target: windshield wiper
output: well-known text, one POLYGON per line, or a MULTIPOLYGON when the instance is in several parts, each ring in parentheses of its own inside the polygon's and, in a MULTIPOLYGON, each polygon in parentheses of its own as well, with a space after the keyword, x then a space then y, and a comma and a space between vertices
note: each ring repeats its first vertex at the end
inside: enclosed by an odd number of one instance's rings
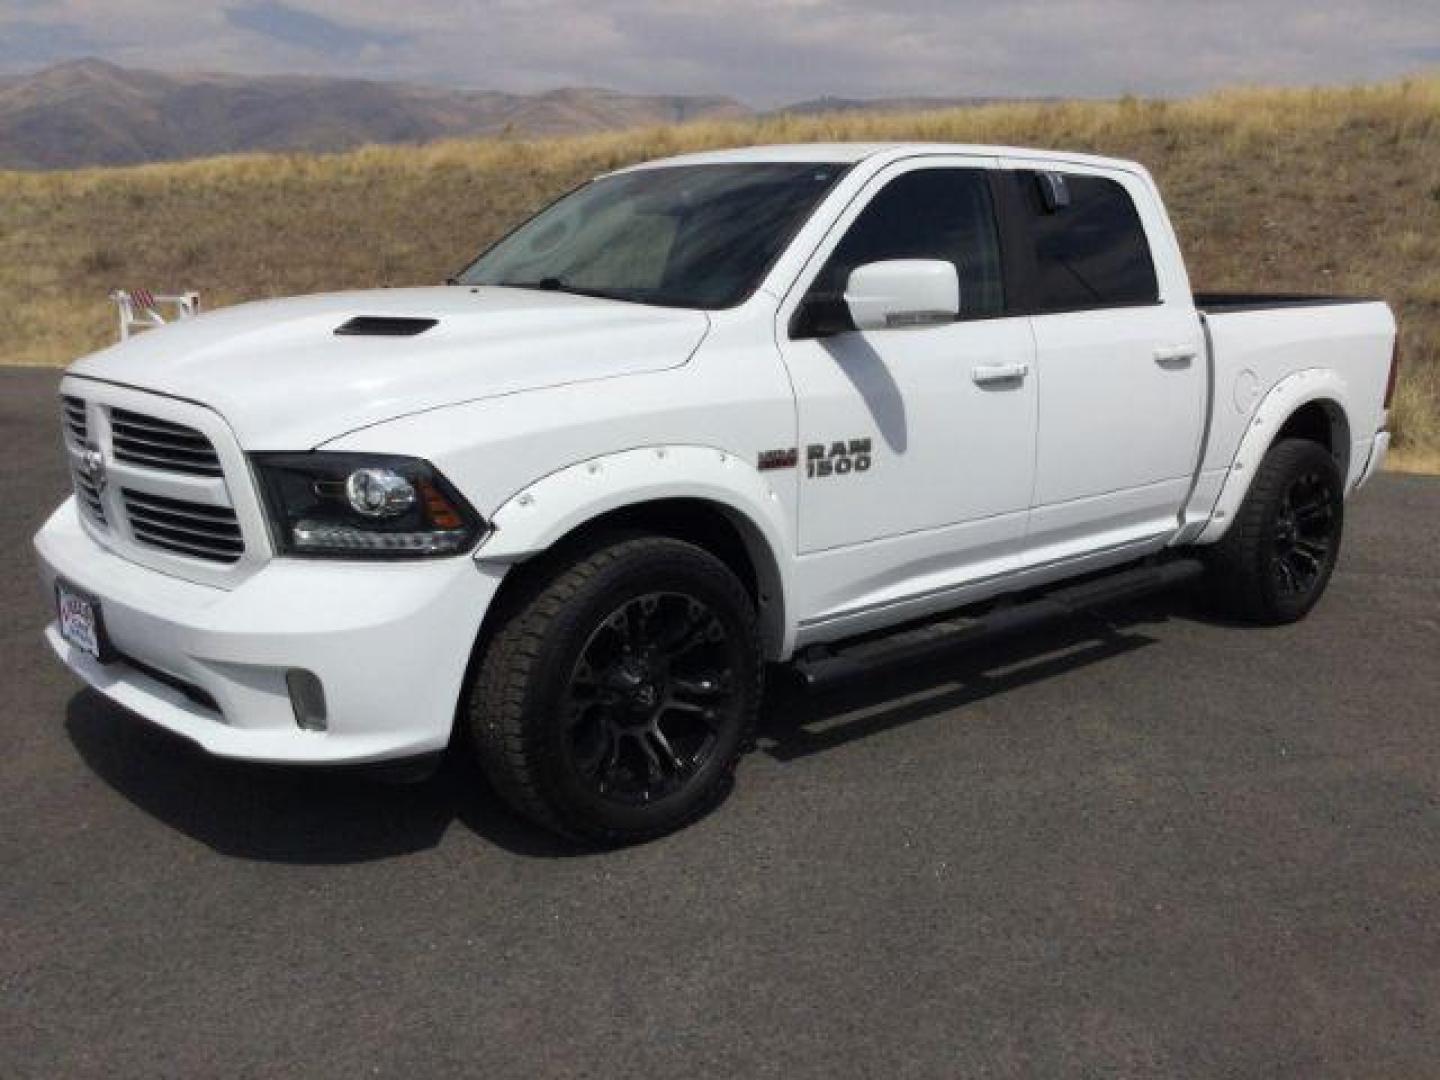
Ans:
POLYGON ((556 276, 547 276, 534 281, 511 281, 496 283, 499 287, 530 289, 612 300, 629 300, 624 294, 602 290, 584 288, 567 283, 564 279, 556 276))

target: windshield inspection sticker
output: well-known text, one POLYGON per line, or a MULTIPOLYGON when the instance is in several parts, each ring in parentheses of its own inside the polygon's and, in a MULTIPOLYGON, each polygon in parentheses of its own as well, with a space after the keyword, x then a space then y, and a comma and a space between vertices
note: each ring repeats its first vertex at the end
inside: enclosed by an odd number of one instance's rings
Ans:
POLYGON ((866 437, 828 443, 809 444, 806 448, 806 478, 818 478, 835 477, 867 472, 872 465, 872 440, 866 437))

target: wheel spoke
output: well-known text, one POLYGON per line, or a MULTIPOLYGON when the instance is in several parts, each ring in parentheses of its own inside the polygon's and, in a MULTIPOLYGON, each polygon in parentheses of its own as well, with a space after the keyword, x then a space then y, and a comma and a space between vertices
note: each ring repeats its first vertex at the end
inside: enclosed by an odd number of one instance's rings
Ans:
POLYGON ((729 711, 721 705, 734 696, 737 650, 717 612, 693 596, 669 591, 632 596, 599 622, 574 664, 566 693, 565 731, 573 768, 601 797, 634 806, 666 797, 690 782, 715 748, 729 711))
MULTIPOLYGON (((647 772, 647 778, 657 784, 664 782, 664 770, 652 741, 643 734, 632 736, 634 742, 638 745, 644 758, 647 772)), ((644 798, 649 799, 653 793, 653 786, 647 788, 643 794, 644 798)))
POLYGON ((708 699, 728 696, 729 690, 724 680, 705 677, 697 678, 673 678, 671 682, 672 692, 691 698, 708 699))
POLYGON ((1296 592, 1308 589, 1318 573, 1318 563, 1310 560, 1309 556, 1303 554, 1296 549, 1292 549, 1286 557, 1285 561, 1296 584, 1296 592))
POLYGON ((648 731, 649 736, 659 750, 670 770, 677 777, 683 775, 686 769, 657 722, 648 731))
POLYGON ((1298 584, 1293 570, 1286 559, 1282 556, 1275 560, 1275 565, 1279 573, 1279 583, 1282 589, 1291 593, 1299 591, 1298 584))

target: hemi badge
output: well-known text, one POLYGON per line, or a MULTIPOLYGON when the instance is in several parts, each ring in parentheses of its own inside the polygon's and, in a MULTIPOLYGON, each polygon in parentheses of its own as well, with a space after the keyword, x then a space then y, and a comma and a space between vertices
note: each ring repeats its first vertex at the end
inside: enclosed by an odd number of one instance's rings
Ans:
POLYGON ((798 448, 793 447, 786 449, 778 449, 761 452, 758 456, 758 468, 760 471, 793 468, 798 465, 798 448))

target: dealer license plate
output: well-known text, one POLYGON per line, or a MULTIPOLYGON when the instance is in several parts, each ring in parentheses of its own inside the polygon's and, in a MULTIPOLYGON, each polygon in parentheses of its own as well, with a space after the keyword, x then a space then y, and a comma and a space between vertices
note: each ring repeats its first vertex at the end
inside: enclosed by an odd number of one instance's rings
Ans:
POLYGON ((99 660, 103 660, 106 651, 99 602, 93 598, 77 591, 62 581, 56 584, 57 606, 60 632, 64 640, 99 660))

